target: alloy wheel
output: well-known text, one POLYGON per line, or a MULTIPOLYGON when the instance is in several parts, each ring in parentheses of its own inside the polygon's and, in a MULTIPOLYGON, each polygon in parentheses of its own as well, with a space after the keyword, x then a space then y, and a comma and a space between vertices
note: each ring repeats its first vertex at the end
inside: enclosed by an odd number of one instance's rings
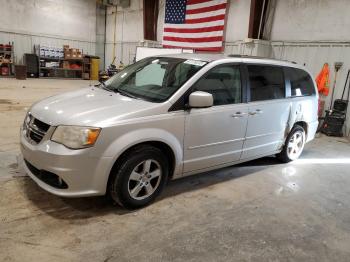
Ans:
POLYGON ((301 131, 297 131, 291 136, 288 142, 287 151, 288 157, 293 160, 297 159, 300 155, 303 149, 304 145, 304 133, 301 131))
POLYGON ((135 167, 131 173, 129 177, 128 184, 128 190, 130 197, 136 200, 141 200, 146 198, 152 195, 156 190, 159 186, 161 179, 162 173, 160 164, 155 160, 149 159, 142 162, 135 167))

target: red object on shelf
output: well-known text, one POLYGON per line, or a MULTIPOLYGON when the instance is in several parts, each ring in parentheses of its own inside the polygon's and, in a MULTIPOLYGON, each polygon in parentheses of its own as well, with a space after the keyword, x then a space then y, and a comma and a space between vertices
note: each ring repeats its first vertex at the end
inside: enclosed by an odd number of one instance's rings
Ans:
POLYGON ((1 75, 5 76, 9 75, 9 68, 7 67, 1 67, 1 75))
POLYGON ((0 51, 11 51, 12 49, 12 45, 8 44, 0 44, 0 51))
POLYGON ((6 51, 11 51, 12 47, 11 45, 4 45, 6 51))
POLYGON ((82 67, 80 65, 76 64, 71 64, 70 67, 72 69, 81 69, 82 67))

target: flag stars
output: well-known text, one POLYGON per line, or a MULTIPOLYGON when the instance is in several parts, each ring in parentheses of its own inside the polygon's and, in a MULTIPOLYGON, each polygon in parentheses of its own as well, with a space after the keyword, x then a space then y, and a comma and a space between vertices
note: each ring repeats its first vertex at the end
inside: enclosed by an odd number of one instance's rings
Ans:
POLYGON ((165 23, 167 23, 180 24, 185 22, 186 10, 186 0, 166 0, 166 6, 165 23))

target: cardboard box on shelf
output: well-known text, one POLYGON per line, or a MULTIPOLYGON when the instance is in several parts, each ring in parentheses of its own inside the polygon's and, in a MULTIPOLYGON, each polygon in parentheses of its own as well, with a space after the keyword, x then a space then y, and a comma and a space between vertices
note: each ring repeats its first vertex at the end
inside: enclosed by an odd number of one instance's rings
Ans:
POLYGON ((70 46, 64 46, 64 59, 82 59, 83 57, 82 51, 80 49, 72 48, 67 48, 70 46))
POLYGON ((70 59, 71 58, 76 58, 76 49, 74 48, 70 48, 69 51, 71 55, 70 59))
POLYGON ((12 59, 4 58, 0 57, 0 64, 11 64, 12 63, 12 59))

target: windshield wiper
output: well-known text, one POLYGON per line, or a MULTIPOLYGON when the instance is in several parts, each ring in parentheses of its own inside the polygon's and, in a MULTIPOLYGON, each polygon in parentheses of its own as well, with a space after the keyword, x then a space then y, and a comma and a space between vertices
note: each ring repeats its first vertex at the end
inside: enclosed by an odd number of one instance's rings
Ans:
POLYGON ((110 92, 112 91, 112 90, 108 88, 106 84, 102 81, 99 81, 99 84, 94 86, 98 87, 102 87, 101 88, 110 92))
POLYGON ((117 92, 124 96, 130 97, 131 98, 138 99, 140 98, 124 90, 122 90, 117 88, 113 90, 115 91, 113 92, 117 92))

